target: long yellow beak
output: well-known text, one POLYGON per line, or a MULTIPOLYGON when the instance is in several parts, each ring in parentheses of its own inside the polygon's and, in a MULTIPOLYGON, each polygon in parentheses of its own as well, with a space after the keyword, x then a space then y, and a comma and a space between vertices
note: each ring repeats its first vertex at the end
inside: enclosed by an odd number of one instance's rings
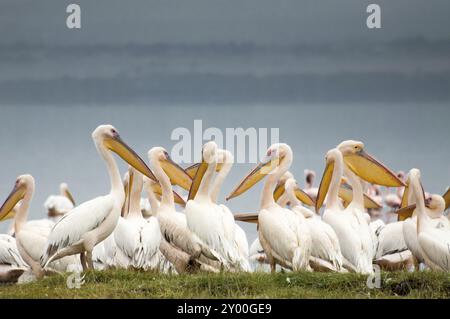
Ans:
MULTIPOLYGON (((294 190, 294 193, 297 199, 306 205, 314 207, 315 205, 315 201, 305 192, 300 188, 297 185, 294 190)), ((285 186, 283 183, 279 183, 275 189, 273 195, 275 201, 277 201, 285 192, 285 186)))
POLYGON ((278 183, 273 193, 274 201, 276 202, 285 192, 285 187, 284 183, 278 183))
POLYGON ((323 205, 330 186, 333 174, 334 168, 334 161, 330 161, 332 162, 327 163, 320 184, 317 195, 315 206, 316 213, 318 212, 323 205))
MULTIPOLYGON (((192 179, 194 179, 195 175, 196 174, 198 169, 201 164, 202 163, 196 163, 186 168, 185 171, 191 178, 192 179)), ((216 172, 218 172, 222 169, 223 165, 223 163, 217 163, 216 166, 216 172)))
POLYGON ((129 179, 130 179, 129 171, 127 171, 123 180, 123 191, 125 194, 125 199, 123 202, 122 210, 121 211, 120 216, 125 217, 126 213, 128 210, 128 201, 129 197, 128 196, 130 192, 129 187, 130 189, 130 183, 129 179))
POLYGON ((446 204, 445 206, 445 210, 447 210, 450 206, 450 187, 443 196, 444 200, 446 204))
MULTIPOLYGON (((157 196, 159 200, 162 196, 162 191, 161 187, 159 183, 153 183, 151 186, 153 193, 157 195, 157 196)), ((179 205, 183 207, 185 207, 186 203, 185 201, 177 192, 173 191, 174 198, 174 202, 179 205)))
POLYGON ((258 213, 235 213, 234 216, 235 220, 238 221, 257 224, 258 222, 258 213))
POLYGON ((412 216, 416 208, 416 204, 411 204, 413 205, 406 206, 401 208, 396 211, 396 213, 398 216, 398 221, 403 221, 412 216))
POLYGON ((15 186, 5 201, 0 209, 0 221, 2 221, 10 218, 14 216, 15 215, 15 211, 14 209, 17 203, 24 198, 25 194, 26 191, 24 186, 19 186, 15 185, 15 186))
POLYGON ((196 163, 186 168, 185 171, 191 178, 192 179, 194 179, 196 173, 201 163, 196 163))
POLYGON ((73 196, 71 192, 67 189, 65 189, 64 192, 64 196, 68 198, 72 203, 75 207, 76 205, 76 204, 73 196))
POLYGON ((277 158, 269 161, 265 163, 263 162, 259 163, 238 185, 230 194, 226 199, 227 200, 238 196, 242 194, 252 187, 270 173, 276 168, 278 167, 283 158, 277 158))
MULTIPOLYGON (((340 198, 344 200, 344 202, 349 203, 353 200, 353 191, 352 186, 346 183, 341 183, 341 185, 338 193, 340 198)), ((366 194, 363 194, 364 198, 364 207, 368 209, 380 209, 383 207, 377 203, 373 198, 366 194)))
POLYGON ((407 206, 408 206, 409 187, 409 183, 406 183, 401 201, 401 206, 399 207, 403 208, 407 206))
POLYGON ((198 166, 193 179, 192 182, 190 190, 189 189, 188 201, 191 200, 195 199, 195 197, 199 189, 202 180, 207 170, 209 165, 206 161, 202 160, 202 161, 198 166))
MULTIPOLYGON (((407 219, 408 218, 412 217, 413 213, 416 208, 416 204, 410 204, 412 205, 403 206, 395 212, 398 216, 398 221, 402 221, 407 219)), ((401 205, 407 204, 407 201, 409 189, 409 182, 407 182, 407 185, 404 192, 401 205)), ((422 195, 425 199, 425 192, 422 183, 420 183, 420 184, 422 191, 422 195)), ((426 208, 430 208, 426 201, 425 204, 426 208)))
POLYGON ((121 157, 125 161, 130 165, 134 167, 138 171, 142 173, 142 174, 155 181, 157 180, 153 173, 150 169, 140 157, 121 139, 119 135, 114 136, 116 137, 109 137, 104 139, 104 144, 107 148, 115 153, 121 157))
POLYGON ((165 160, 160 160, 160 164, 162 168, 167 175, 170 179, 170 180, 173 185, 177 185, 186 190, 190 189, 192 183, 192 179, 186 171, 173 161, 167 153, 165 160))
POLYGON ((344 160, 345 164, 356 174, 367 182, 379 185, 390 187, 394 187, 405 186, 404 182, 399 179, 396 174, 380 162, 363 150, 362 150, 357 153, 345 155, 344 160))

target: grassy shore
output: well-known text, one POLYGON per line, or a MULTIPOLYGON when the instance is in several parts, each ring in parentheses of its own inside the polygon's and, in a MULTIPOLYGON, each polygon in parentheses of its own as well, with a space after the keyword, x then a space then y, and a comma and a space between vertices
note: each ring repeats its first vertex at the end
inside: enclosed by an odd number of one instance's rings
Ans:
POLYGON ((0 287, 0 298, 450 298, 450 278, 448 274, 432 272, 407 273, 403 272, 389 273, 382 273, 381 289, 369 289, 366 284, 367 276, 352 274, 300 273, 279 273, 275 274, 257 273, 250 274, 242 273, 232 274, 228 273, 187 275, 173 276, 135 271, 117 270, 88 272, 84 278, 85 282, 79 289, 69 289, 66 285, 68 274, 49 277, 37 282, 19 285, 4 285, 0 287))

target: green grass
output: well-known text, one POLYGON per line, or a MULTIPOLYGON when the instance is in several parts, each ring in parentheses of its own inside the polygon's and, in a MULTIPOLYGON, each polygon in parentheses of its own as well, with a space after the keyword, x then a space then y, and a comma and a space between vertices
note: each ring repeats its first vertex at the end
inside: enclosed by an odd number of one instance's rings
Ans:
POLYGON ((274 274, 258 273, 249 274, 243 273, 230 273, 185 275, 175 276, 135 271, 116 270, 90 272, 86 274, 85 282, 80 289, 68 289, 66 283, 68 274, 49 277, 37 282, 19 285, 6 285, 0 286, 0 298, 406 298, 450 298, 450 274, 431 272, 405 273, 406 272, 382 273, 382 284, 380 289, 369 289, 366 284, 367 276, 352 274, 302 273, 278 273, 274 274))

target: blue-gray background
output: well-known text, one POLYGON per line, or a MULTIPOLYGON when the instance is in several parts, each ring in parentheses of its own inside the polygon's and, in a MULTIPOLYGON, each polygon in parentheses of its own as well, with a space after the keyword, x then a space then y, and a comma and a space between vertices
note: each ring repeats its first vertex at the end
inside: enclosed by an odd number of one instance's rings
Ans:
MULTIPOLYGON (((18 174, 31 173, 36 179, 37 187, 30 214, 32 218, 44 217, 43 202, 48 195, 57 192, 61 180, 68 183, 78 202, 106 193, 109 189, 106 170, 91 141, 90 133, 100 123, 110 123, 116 126, 125 140, 143 156, 151 146, 162 145, 169 149, 176 143, 170 140, 171 131, 178 126, 193 129, 193 119, 202 119, 204 127, 233 127, 280 128, 280 139, 290 144, 296 154, 292 170, 303 185, 303 168, 313 168, 321 175, 324 153, 343 139, 353 138, 364 141, 368 150, 394 169, 421 168, 425 186, 431 192, 442 193, 450 182, 449 148, 450 126, 450 2, 445 0, 419 1, 415 0, 377 1, 382 7, 382 30, 368 30, 365 24, 367 5, 374 1, 222 0, 159 1, 77 0, 82 9, 82 30, 68 30, 65 25, 67 1, 1 0, 0 6, 0 197, 6 198, 18 174)), ((250 211, 258 209, 260 186, 228 204, 233 211, 250 211)), ((240 164, 235 166, 224 186, 224 196, 253 165, 240 164)), ((250 237, 254 237, 254 226, 246 227, 250 237)))

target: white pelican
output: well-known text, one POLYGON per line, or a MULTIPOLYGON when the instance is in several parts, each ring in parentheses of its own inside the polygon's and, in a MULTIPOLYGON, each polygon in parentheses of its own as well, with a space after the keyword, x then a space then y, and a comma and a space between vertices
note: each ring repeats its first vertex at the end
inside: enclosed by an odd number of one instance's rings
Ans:
MULTIPOLYGON (((423 263, 425 260, 420 249, 418 240, 417 219, 417 215, 418 213, 416 205, 417 199, 414 192, 410 189, 410 181, 408 177, 407 184, 402 201, 407 203, 409 205, 402 208, 397 211, 399 218, 403 225, 403 235, 406 245, 416 259, 418 263, 423 263)), ((449 228, 449 220, 443 215, 446 205, 445 200, 440 196, 436 194, 428 196, 425 202, 425 211, 429 218, 428 225, 432 225, 436 228, 449 228)))
POLYGON ((48 213, 48 218, 55 222, 59 220, 62 216, 74 208, 75 204, 74 198, 70 192, 66 183, 60 183, 60 195, 51 195, 45 200, 44 206, 48 213))
POLYGON ((127 207, 125 216, 119 218, 119 221, 113 233, 115 243, 117 248, 127 259, 127 265, 137 269, 157 269, 161 258, 159 248, 161 238, 161 234, 158 221, 155 216, 145 219, 142 214, 140 207, 140 202, 143 185, 143 175, 130 166, 128 177, 128 190, 129 206, 127 207))
MULTIPOLYGON (((409 174, 410 189, 413 193, 416 201, 417 225, 417 234, 419 246, 419 250, 424 259, 426 265, 433 270, 450 272, 450 227, 448 224, 441 227, 436 227, 435 223, 431 221, 430 217, 428 216, 426 208, 423 188, 420 181, 421 176, 419 169, 412 169, 409 174)), ((439 201, 443 209, 445 206, 445 202, 442 196, 439 201)))
POLYGON ((331 226, 322 221, 320 217, 312 211, 302 205, 301 201, 297 198, 296 193, 300 190, 294 178, 289 178, 285 184, 286 193, 288 196, 290 204, 292 210, 304 216, 312 238, 312 246, 311 255, 319 260, 319 265, 325 265, 321 268, 341 272, 342 271, 343 263, 343 259, 340 248, 338 238, 331 226))
MULTIPOLYGON (((190 231, 187 225, 186 215, 176 211, 175 206, 174 194, 172 190, 172 182, 180 186, 185 189, 189 189, 192 183, 191 179, 182 168, 172 161, 169 155, 165 149, 161 147, 154 147, 148 151, 148 157, 161 188, 162 194, 161 201, 156 215, 160 225, 160 229, 163 236, 160 249, 166 259, 172 263, 178 273, 185 272, 191 272, 203 267, 209 268, 208 262, 217 260, 217 253, 211 251, 194 233, 190 231)), ((151 190, 147 190, 148 195, 151 190)), ((151 184, 146 185, 151 186, 151 184)))
POLYGON ((318 189, 317 187, 314 187, 314 182, 316 175, 316 174, 313 170, 305 169, 304 172, 306 184, 305 185, 304 191, 315 201, 317 197, 318 189))
MULTIPOLYGON (((40 278, 44 273, 39 263, 40 257, 45 247, 49 233, 53 224, 50 220, 45 220, 27 221, 28 211, 29 206, 34 193, 35 185, 34 178, 30 175, 21 175, 17 177, 16 182, 12 191, 0 209, 0 216, 6 216, 15 206, 21 200, 14 218, 14 233, 16 240, 16 245, 21 257, 31 269, 34 276, 40 278)), ((66 258, 50 265, 52 269, 59 271, 66 271, 69 266, 77 263, 76 258, 66 258)))
POLYGON ((9 235, 5 234, 0 234, 0 282, 16 282, 21 275, 23 274, 27 267, 27 264, 23 261, 17 248, 15 238, 9 235))
MULTIPOLYGON (((240 268, 244 270, 252 270, 248 262, 249 254, 249 247, 247 237, 244 230, 235 222, 233 215, 227 206, 221 203, 219 206, 224 216, 224 221, 228 220, 229 229, 233 227, 234 228, 234 241, 240 256, 240 268)), ((220 170, 215 179, 210 193, 211 201, 215 204, 217 204, 218 195, 226 177, 229 173, 234 162, 233 155, 228 150, 218 149, 217 152, 217 168, 220 170)), ((229 237, 233 232, 229 231, 229 237)))
POLYGON ((204 145, 203 150, 203 158, 194 177, 193 186, 190 191, 186 208, 186 214, 189 228, 195 233, 208 245, 214 250, 221 254, 224 259, 234 268, 250 272, 251 268, 248 262, 248 243, 246 235, 242 228, 235 223, 234 217, 228 207, 222 204, 218 205, 217 200, 221 187, 233 164, 234 159, 231 153, 227 150, 217 149, 217 145, 213 142, 209 142, 204 145), (209 190, 208 186, 216 169, 218 173, 210 189, 209 190), (206 156, 210 156, 215 158, 209 158, 206 156), (205 220, 209 226, 205 225, 205 220))
POLYGON ((8 265, 18 267, 25 267, 27 266, 25 262, 20 255, 16 245, 16 239, 10 235, 4 234, 0 234, 0 265, 8 265))
POLYGON ((329 151, 326 157, 326 166, 319 189, 316 205, 318 211, 326 198, 326 208, 322 219, 333 228, 338 237, 343 257, 354 266, 357 272, 364 273, 373 273, 372 260, 374 253, 373 235, 369 227, 367 218, 364 212, 364 198, 362 186, 357 174, 368 182, 384 185, 401 186, 402 182, 388 169, 365 152, 363 143, 354 141, 345 141, 336 148, 329 151), (353 201, 344 209, 338 200, 339 187, 344 170, 353 188, 353 201))
POLYGON ((302 270, 311 270, 309 263, 311 252, 311 236, 304 220, 297 214, 289 209, 283 208, 274 202, 273 192, 277 182, 290 167, 293 160, 293 156, 291 148, 287 144, 282 143, 278 144, 273 144, 268 150, 265 158, 256 168, 251 171, 233 191, 228 197, 228 199, 238 196, 250 188, 267 175, 268 176, 263 189, 258 220, 259 227, 258 232, 261 245, 264 249, 271 267, 271 271, 274 272, 276 264, 279 264, 283 267, 291 269, 295 271, 302 270))
POLYGON ((117 164, 111 152, 114 152, 136 169, 150 178, 157 180, 148 167, 136 153, 123 142, 115 128, 110 125, 100 125, 92 132, 92 137, 98 152, 106 163, 110 179, 111 189, 109 194, 97 197, 81 204, 65 215, 55 224, 49 236, 46 248, 41 259, 41 264, 44 268, 51 262, 70 255, 80 254, 83 270, 93 269, 92 251, 95 246, 109 236, 116 227, 125 198, 125 193, 117 164))

